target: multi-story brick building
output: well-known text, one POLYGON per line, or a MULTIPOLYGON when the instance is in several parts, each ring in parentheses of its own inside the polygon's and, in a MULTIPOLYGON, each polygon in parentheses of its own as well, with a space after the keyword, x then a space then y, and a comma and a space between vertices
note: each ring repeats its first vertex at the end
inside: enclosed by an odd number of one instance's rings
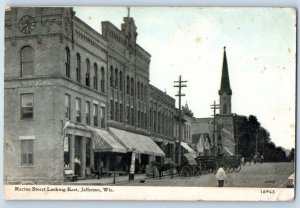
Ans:
POLYGON ((175 103, 174 99, 149 84, 149 74, 150 54, 136 43, 137 33, 133 18, 125 16, 121 31, 109 22, 102 22, 102 34, 98 33, 78 18, 72 8, 12 8, 5 12, 5 114, 4 141, 5 145, 4 154, 4 180, 8 183, 17 183, 28 181, 35 183, 61 183, 64 178, 64 169, 73 169, 77 175, 84 178, 87 167, 103 168, 107 171, 118 168, 127 171, 132 151, 136 152, 139 164, 143 166, 149 164, 151 160, 161 160, 165 156, 174 159, 174 121, 175 103), (154 141, 158 142, 163 141, 164 153, 154 141))
POLYGON ((175 99, 169 96, 165 93, 158 89, 153 85, 149 85, 150 89, 150 102, 149 115, 150 119, 149 126, 149 131, 150 129, 152 139, 163 149, 166 154, 166 158, 169 160, 175 161, 175 155, 176 141, 173 139, 176 137, 174 129, 175 129, 175 119, 174 121, 176 111, 175 108, 175 99))

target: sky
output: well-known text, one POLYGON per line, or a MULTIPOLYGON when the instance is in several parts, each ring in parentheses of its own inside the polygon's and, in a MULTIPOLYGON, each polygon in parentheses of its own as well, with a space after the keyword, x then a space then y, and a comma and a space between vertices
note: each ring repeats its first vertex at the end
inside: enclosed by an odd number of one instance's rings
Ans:
MULTIPOLYGON (((222 65, 223 61, 223 47, 226 46, 228 66, 232 91, 232 112, 241 115, 255 115, 263 127, 269 131, 273 142, 277 145, 289 149, 295 146, 295 132, 296 46, 296 18, 294 10, 286 8, 204 8, 188 7, 184 8, 170 7, 155 8, 151 7, 131 7, 130 16, 134 18, 138 34, 137 43, 151 54, 150 75, 150 83, 174 97, 178 90, 173 87, 173 81, 178 80, 179 74, 187 83, 187 87, 182 90, 186 95, 182 101, 183 105, 187 102, 195 117, 210 117, 212 113, 210 106, 214 101, 219 102, 218 91, 220 87, 222 65)), ((101 34, 101 21, 109 21, 120 29, 123 17, 127 16, 127 7, 75 7, 76 15, 101 34)))

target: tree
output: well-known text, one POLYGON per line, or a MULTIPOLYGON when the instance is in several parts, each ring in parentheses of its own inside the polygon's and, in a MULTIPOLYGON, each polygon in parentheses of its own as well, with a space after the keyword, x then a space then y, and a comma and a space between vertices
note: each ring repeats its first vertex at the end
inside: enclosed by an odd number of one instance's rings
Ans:
POLYGON ((235 124, 235 134, 238 147, 238 153, 242 155, 243 157, 248 158, 253 158, 256 153, 256 149, 259 154, 263 154, 264 158, 264 161, 271 162, 281 162, 289 160, 286 155, 284 150, 280 147, 276 147, 276 145, 271 141, 270 134, 264 127, 263 128, 255 115, 251 115, 247 118, 246 116, 242 116, 238 115, 235 118, 234 126, 235 124), (256 141, 257 138, 257 143, 256 141))
POLYGON ((295 155, 295 150, 296 149, 292 148, 288 156, 288 160, 290 161, 294 161, 295 155))

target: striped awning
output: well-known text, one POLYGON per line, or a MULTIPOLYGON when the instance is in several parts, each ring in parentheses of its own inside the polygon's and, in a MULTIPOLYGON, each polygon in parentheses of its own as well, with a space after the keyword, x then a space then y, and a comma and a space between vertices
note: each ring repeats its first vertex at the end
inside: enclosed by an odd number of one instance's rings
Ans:
POLYGON ((159 156, 165 156, 165 154, 155 142, 148 136, 135 133, 118 129, 110 127, 109 130, 112 135, 119 140, 119 141, 122 145, 126 147, 127 151, 131 151, 135 150, 137 152, 136 153, 152 155, 159 156))
POLYGON ((228 149, 230 148, 228 148, 224 146, 225 147, 223 147, 225 151, 228 155, 233 156, 234 154, 228 149))
POLYGON ((87 129, 91 131, 92 135, 92 146, 94 151, 97 152, 112 152, 125 153, 127 152, 126 148, 117 141, 108 131, 91 127, 87 127, 87 129))
POLYGON ((181 146, 185 149, 190 153, 197 153, 187 144, 189 143, 183 142, 181 142, 181 146))

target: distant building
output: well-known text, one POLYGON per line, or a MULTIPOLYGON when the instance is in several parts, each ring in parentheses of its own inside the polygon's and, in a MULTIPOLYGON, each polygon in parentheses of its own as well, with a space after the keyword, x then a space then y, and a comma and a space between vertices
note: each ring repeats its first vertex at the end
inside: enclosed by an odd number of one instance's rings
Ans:
POLYGON ((210 137, 208 133, 204 133, 200 134, 193 134, 192 137, 192 145, 196 152, 197 157, 206 156, 210 156, 211 154, 211 141, 210 137))

